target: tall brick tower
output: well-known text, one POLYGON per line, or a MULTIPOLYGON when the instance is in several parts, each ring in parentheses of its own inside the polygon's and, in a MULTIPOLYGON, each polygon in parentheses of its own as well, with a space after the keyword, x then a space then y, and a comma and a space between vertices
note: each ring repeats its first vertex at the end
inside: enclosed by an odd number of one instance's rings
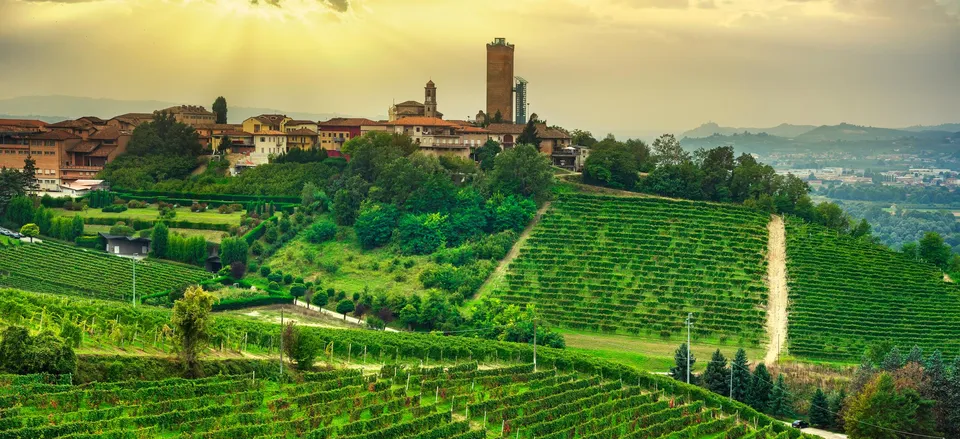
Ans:
POLYGON ((495 38, 493 42, 487 44, 487 82, 486 117, 493 118, 499 110, 503 121, 509 124, 513 119, 513 102, 514 60, 514 45, 506 42, 505 38, 495 38))

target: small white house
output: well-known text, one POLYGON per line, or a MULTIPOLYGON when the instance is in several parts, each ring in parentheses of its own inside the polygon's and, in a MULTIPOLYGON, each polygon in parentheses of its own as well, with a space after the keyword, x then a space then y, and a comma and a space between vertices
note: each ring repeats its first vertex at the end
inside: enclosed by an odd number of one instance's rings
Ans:
POLYGON ((258 165, 268 163, 271 156, 276 156, 287 152, 287 138, 285 134, 278 131, 267 130, 253 134, 254 150, 250 155, 250 160, 258 165))

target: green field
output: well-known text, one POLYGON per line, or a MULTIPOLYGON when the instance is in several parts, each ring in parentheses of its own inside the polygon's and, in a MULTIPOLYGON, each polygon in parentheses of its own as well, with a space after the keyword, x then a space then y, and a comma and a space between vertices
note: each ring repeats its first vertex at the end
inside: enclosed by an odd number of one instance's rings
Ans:
POLYGON ((789 349, 792 356, 812 359, 857 361, 871 343, 890 340, 906 352, 916 344, 928 353, 939 348, 947 359, 960 354, 960 286, 944 282, 942 272, 934 266, 907 259, 904 255, 884 247, 856 240, 821 227, 791 220, 787 224, 787 264, 791 302, 789 308, 789 349))
MULTIPOLYGON (((133 277, 133 264, 131 259, 111 255, 98 250, 86 249, 62 244, 52 241, 28 244, 0 249, 0 285, 34 291, 93 298, 130 301, 132 297, 133 277)), ((211 274, 200 268, 152 259, 137 262, 137 296, 161 292, 189 283, 194 283, 211 278, 211 274)))
MULTIPOLYGON (((122 221, 125 219, 137 219, 149 221, 154 221, 159 219, 159 213, 157 209, 151 205, 145 208, 129 209, 123 212, 104 212, 100 209, 94 208, 88 208, 82 211, 72 211, 61 209, 52 209, 55 215, 72 217, 78 215, 84 218, 109 218, 118 221, 122 221)), ((194 222, 216 224, 239 224, 241 218, 242 212, 236 212, 228 214, 224 214, 218 213, 216 209, 210 209, 205 212, 191 212, 189 207, 181 207, 176 209, 177 214, 174 220, 185 220, 194 222)))
POLYGON ((548 321, 569 328, 644 336, 679 341, 688 312, 693 314, 693 331, 696 338, 729 345, 756 346, 763 340, 767 291, 765 284, 768 215, 737 206, 641 197, 625 197, 564 194, 555 201, 509 268, 505 284, 493 293, 507 302, 522 305, 533 303, 548 321))
MULTIPOLYGON (((168 228, 171 233, 175 232, 187 237, 196 236, 201 236, 209 242, 219 243, 226 232, 215 230, 203 230, 179 228, 168 228)), ((108 225, 92 225, 88 224, 84 226, 84 232, 87 234, 96 234, 100 232, 108 233, 111 227, 108 225)))
POLYGON ((388 247, 366 250, 361 248, 351 227, 341 228, 342 234, 341 238, 318 244, 309 243, 301 236, 282 247, 265 263, 274 271, 280 270, 319 284, 323 289, 331 288, 349 293, 362 292, 367 289, 372 292, 382 292, 407 295, 424 290, 419 278, 420 274, 428 268, 437 265, 427 256, 400 256, 388 247))

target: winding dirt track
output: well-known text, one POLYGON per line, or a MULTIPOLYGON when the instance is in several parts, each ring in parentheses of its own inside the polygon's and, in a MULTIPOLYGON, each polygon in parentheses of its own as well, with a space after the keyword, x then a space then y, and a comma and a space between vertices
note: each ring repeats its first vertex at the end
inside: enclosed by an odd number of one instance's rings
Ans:
POLYGON ((485 281, 478 290, 474 299, 479 299, 489 290, 498 285, 502 281, 511 262, 519 255, 520 249, 529 237, 533 229, 539 222, 544 213, 549 209, 551 202, 548 201, 537 211, 535 217, 520 235, 508 254, 501 260, 495 270, 485 281))
POLYGON ((767 353, 764 360, 765 364, 770 365, 776 363, 780 352, 786 344, 788 291, 786 272, 786 258, 785 227, 782 217, 773 214, 768 225, 768 241, 767 262, 768 268, 767 279, 769 294, 767 306, 767 330, 770 337, 767 353))

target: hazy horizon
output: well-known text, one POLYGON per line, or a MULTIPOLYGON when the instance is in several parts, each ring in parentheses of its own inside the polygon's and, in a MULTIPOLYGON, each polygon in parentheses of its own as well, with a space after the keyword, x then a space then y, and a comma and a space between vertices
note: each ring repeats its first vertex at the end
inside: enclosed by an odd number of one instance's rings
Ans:
POLYGON ((529 80, 530 109, 552 124, 604 133, 681 132, 711 121, 731 127, 771 127, 784 123, 803 125, 834 125, 842 122, 882 127, 903 127, 958 122, 960 111, 960 0, 492 0, 479 4, 433 0, 394 2, 383 0, 170 0, 0 0, 0 15, 6 18, 0 33, 0 97, 61 95, 128 100, 157 100, 209 106, 217 95, 224 95, 231 106, 275 108, 291 112, 336 113, 370 117, 384 116, 390 103, 423 98, 423 84, 431 78, 438 86, 438 108, 449 120, 473 117, 485 104, 485 44, 499 36, 516 45, 515 73, 529 80))

